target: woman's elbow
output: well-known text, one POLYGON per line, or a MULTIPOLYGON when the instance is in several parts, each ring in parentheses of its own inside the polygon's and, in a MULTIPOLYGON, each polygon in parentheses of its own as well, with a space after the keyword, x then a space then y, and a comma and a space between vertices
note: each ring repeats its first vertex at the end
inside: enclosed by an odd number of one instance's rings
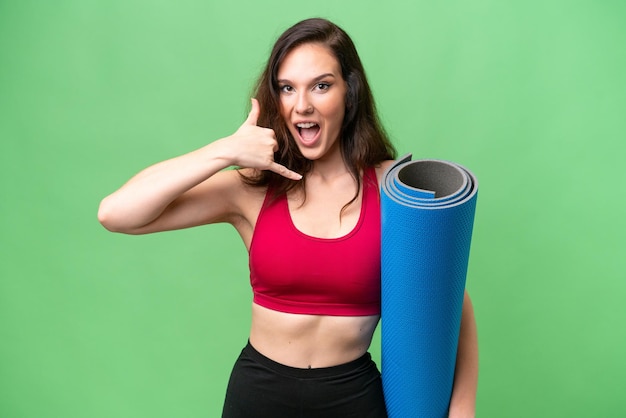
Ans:
POLYGON ((120 219, 119 215, 117 215, 117 211, 113 208, 111 203, 108 198, 104 198, 100 203, 97 214, 98 221, 104 228, 111 232, 126 233, 131 233, 127 228, 126 229, 120 219))

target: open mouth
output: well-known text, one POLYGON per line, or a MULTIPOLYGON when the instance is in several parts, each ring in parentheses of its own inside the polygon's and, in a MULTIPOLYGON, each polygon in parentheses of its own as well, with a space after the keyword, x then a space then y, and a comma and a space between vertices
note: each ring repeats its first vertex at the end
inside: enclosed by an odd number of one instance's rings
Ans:
POLYGON ((320 128, 318 124, 311 122, 307 122, 305 123, 300 123, 296 124, 296 128, 297 128, 299 135, 302 140, 306 142, 310 142, 314 140, 317 136, 320 130, 320 128))

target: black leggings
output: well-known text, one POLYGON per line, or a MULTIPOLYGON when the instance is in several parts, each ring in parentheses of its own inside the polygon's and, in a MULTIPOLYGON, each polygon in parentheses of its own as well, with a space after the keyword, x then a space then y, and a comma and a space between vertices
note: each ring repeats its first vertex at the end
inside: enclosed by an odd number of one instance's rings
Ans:
POLYGON ((227 389, 222 418, 312 418, 316 417, 333 418, 387 418, 383 395, 380 374, 369 353, 352 362, 332 367, 308 369, 293 368, 276 362, 262 355, 248 343, 235 363, 227 389))

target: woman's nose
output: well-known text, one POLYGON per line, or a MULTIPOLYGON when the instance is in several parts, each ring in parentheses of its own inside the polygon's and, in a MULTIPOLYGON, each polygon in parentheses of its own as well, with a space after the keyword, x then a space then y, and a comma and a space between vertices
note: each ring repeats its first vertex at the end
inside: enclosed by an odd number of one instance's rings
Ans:
POLYGON ((308 114, 312 113, 313 109, 313 107, 310 102, 306 94, 300 94, 297 100, 295 109, 297 113, 302 114, 308 114))

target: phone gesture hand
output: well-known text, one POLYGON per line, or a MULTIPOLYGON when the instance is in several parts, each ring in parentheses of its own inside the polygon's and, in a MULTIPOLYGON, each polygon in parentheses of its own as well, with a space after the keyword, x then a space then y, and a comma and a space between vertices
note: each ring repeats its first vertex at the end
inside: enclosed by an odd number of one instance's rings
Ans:
POLYGON ((284 166, 274 161, 274 154, 278 149, 278 143, 276 139, 275 133, 272 129, 259 127, 257 123, 260 112, 260 106, 257 100, 251 98, 252 107, 247 118, 231 138, 237 141, 239 150, 237 157, 238 165, 242 167, 258 169, 259 170, 269 170, 293 180, 300 180, 303 176, 290 170, 284 166))

